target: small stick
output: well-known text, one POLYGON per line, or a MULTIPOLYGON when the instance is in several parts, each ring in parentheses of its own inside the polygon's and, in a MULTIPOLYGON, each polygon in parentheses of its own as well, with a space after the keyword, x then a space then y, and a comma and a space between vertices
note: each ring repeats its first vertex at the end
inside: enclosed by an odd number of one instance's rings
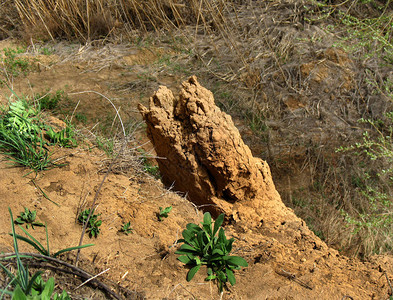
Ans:
POLYGON ((278 274, 296 282, 302 286, 310 290, 314 289, 307 284, 300 280, 295 277, 297 276, 288 272, 283 269, 281 269, 282 273, 277 271, 275 272, 278 274))
POLYGON ((393 288, 390 281, 386 271, 385 272, 385 276, 387 280, 387 281, 393 295, 393 288))
POLYGON ((111 269, 109 268, 92 277, 88 279, 81 284, 74 289, 76 290, 92 280, 96 278, 109 270, 111 269))

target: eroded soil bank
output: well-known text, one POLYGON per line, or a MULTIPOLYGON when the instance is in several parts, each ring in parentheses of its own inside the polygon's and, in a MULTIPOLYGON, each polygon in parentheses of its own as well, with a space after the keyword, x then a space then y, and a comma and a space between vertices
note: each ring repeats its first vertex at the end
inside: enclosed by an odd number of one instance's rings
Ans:
MULTIPOLYGON (((363 262, 340 255, 337 251, 328 247, 308 229, 303 221, 295 216, 291 210, 283 206, 268 175, 268 167, 262 168, 264 163, 249 156, 249 164, 257 170, 262 170, 260 175, 272 191, 270 205, 263 207, 264 195, 249 215, 240 210, 247 206, 258 191, 254 191, 243 200, 234 201, 237 189, 235 179, 235 165, 228 169, 229 176, 223 188, 220 181, 208 189, 210 201, 215 201, 226 194, 233 203, 225 204, 222 200, 217 202, 225 212, 233 215, 225 229, 228 237, 235 237, 234 254, 244 257, 250 266, 236 272, 237 284, 224 292, 224 299, 342 299, 345 295, 357 299, 386 299, 391 291, 385 273, 391 278, 393 271, 390 257, 377 257, 371 262, 363 262), (260 210, 263 222, 257 225, 254 218, 246 219, 260 210), (227 194, 220 192, 222 188, 232 191, 227 194), (236 209, 240 214, 233 214, 236 209)), ((101 277, 116 283, 149 299, 220 299, 215 285, 204 281, 205 270, 201 270, 190 283, 186 281, 187 270, 174 253, 178 246, 176 242, 188 222, 201 222, 202 212, 183 197, 169 191, 158 181, 140 173, 137 167, 129 163, 131 158, 109 175, 99 196, 99 205, 97 209, 103 221, 101 234, 95 239, 86 238, 84 243, 91 242, 96 246, 82 250, 82 266, 89 266, 95 274, 107 270, 101 277), (173 206, 173 210, 163 222, 159 222, 156 215, 160 207, 173 206), (128 236, 118 232, 119 228, 129 220, 134 231, 128 236)), ((15 215, 27 207, 38 210, 38 219, 48 224, 50 244, 53 251, 79 243, 81 227, 75 223, 77 210, 90 204, 108 166, 108 158, 98 149, 91 149, 91 144, 81 143, 77 149, 55 149, 54 156, 66 161, 66 166, 45 171, 36 177, 32 174, 24 176, 29 170, 11 165, 2 157, 0 173, 0 210, 3 216, 0 220, 0 243, 5 251, 13 250, 10 235, 10 221, 6 211, 10 206, 15 215), (61 206, 57 206, 47 200, 32 181, 33 180, 50 198, 61 206)), ((220 112, 214 105, 214 99, 206 89, 203 93, 209 102, 199 106, 191 103, 201 101, 195 95, 197 85, 192 80, 183 84, 180 99, 184 99, 184 108, 190 103, 188 114, 178 112, 186 119, 194 114, 196 120, 209 112, 219 115, 228 122, 224 127, 229 135, 238 139, 236 145, 245 148, 234 128, 229 118, 220 112)), ((173 107, 169 104, 176 96, 165 102, 155 101, 162 92, 162 87, 150 100, 158 109, 170 113, 173 107)), ((75 298, 84 296, 96 299, 91 291, 75 291, 58 275, 60 286, 68 288, 75 298)), ((191 139, 196 153, 209 153, 209 149, 191 139)), ((40 227, 31 232, 44 242, 46 237, 40 227)), ((70 73, 70 84, 78 86, 80 80, 70 73)), ((194 167, 196 180, 201 165, 206 169, 211 165, 201 164, 194 167)), ((44 70, 36 76, 43 77, 52 70, 44 70)), ((214 134, 199 137, 214 140, 214 134)), ((219 174, 213 168, 209 170, 216 178, 219 174)), ((34 251, 22 244, 21 250, 34 251)), ((34 74, 30 74, 29 81, 34 82, 34 74)), ((193 137, 191 128, 186 136, 193 137)), ((104 86, 106 81, 97 81, 104 86)), ((227 137, 225 130, 221 137, 227 137)), ((82 70, 89 67, 81 65, 82 70)), ((244 150, 248 156, 250 150, 244 150)))

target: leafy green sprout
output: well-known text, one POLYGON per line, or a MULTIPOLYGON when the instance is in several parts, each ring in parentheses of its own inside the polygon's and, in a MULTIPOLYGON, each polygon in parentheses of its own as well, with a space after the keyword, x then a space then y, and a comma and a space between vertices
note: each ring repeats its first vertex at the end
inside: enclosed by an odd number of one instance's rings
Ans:
POLYGON ((166 218, 167 218, 169 213, 172 209, 172 206, 170 206, 165 208, 159 207, 160 212, 159 210, 159 214, 158 212, 157 216, 159 220, 159 221, 163 221, 165 217, 166 218))
POLYGON ((122 232, 127 235, 131 233, 133 229, 132 230, 130 222, 128 222, 124 224, 123 225, 120 230, 122 232))
POLYGON ((29 226, 30 224, 33 230, 34 228, 34 226, 45 226, 44 224, 39 222, 35 221, 37 212, 35 210, 31 211, 27 208, 25 207, 23 212, 21 212, 19 216, 15 219, 15 223, 20 224, 25 224, 27 229, 29 228, 29 226))
POLYGON ((227 240, 224 230, 221 226, 224 220, 224 214, 219 215, 213 225, 211 215, 207 211, 204 216, 202 227, 192 223, 187 224, 186 228, 182 233, 183 239, 178 240, 183 243, 180 248, 174 253, 182 255, 177 259, 190 267, 187 276, 187 281, 191 281, 202 265, 207 265, 207 277, 204 279, 208 281, 213 280, 217 281, 219 291, 222 292, 224 286, 228 281, 232 286, 237 282, 233 271, 238 270, 242 267, 248 267, 247 261, 243 257, 229 255, 232 249, 234 238, 227 240))
MULTIPOLYGON (((95 237, 95 238, 99 235, 100 231, 100 228, 99 228, 102 224, 102 220, 98 220, 98 217, 102 214, 94 214, 94 208, 92 212, 86 228, 86 232, 89 233, 90 238, 91 237, 95 237)), ((90 213, 91 209, 86 209, 81 212, 80 213, 78 217, 78 222, 83 225, 85 224, 87 220, 90 213)))

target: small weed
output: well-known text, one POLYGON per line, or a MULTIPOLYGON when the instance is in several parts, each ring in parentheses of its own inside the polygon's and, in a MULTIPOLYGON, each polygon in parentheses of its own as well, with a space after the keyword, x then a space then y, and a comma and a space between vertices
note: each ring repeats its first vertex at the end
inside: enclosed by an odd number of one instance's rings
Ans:
POLYGON ((44 95, 37 94, 34 98, 38 101, 39 106, 41 110, 52 110, 56 108, 57 108, 58 104, 62 98, 66 98, 64 95, 64 91, 60 90, 59 90, 54 93, 56 94, 47 93, 44 95))
POLYGON ((120 232, 122 232, 126 234, 127 235, 131 233, 133 229, 131 227, 130 222, 126 222, 128 223, 123 224, 122 228, 121 226, 120 232))
POLYGON ((111 139, 98 136, 96 138, 96 143, 98 148, 104 151, 108 157, 111 157, 113 155, 114 149, 114 140, 113 138, 111 139))
POLYGON ((53 130, 53 128, 49 126, 46 126, 46 134, 49 140, 56 145, 58 145, 62 147, 69 148, 76 147, 77 145, 77 140, 75 139, 76 131, 75 133, 75 129, 68 121, 65 128, 57 132, 53 130))
MULTIPOLYGON (((94 209, 90 217, 89 222, 86 228, 86 232, 89 233, 90 238, 91 237, 95 237, 95 238, 99 235, 100 231, 100 227, 102 223, 102 220, 98 220, 98 217, 102 214, 94 214, 94 209)), ((78 217, 78 222, 83 225, 85 224, 90 213, 91 209, 86 209, 80 213, 78 217)))
POLYGON ((54 50, 50 48, 44 47, 43 47, 39 49, 39 53, 45 55, 50 55, 54 53, 54 50))
POLYGON ((3 61, 5 76, 6 77, 12 76, 15 77, 21 74, 21 73, 26 74, 30 66, 28 59, 21 57, 20 58, 20 54, 24 53, 26 49, 22 48, 13 49, 11 48, 4 48, 3 51, 3 61))
POLYGON ((151 157, 147 154, 145 150, 141 149, 136 150, 141 153, 141 160, 143 167, 143 171, 148 173, 157 179, 161 178, 160 177, 159 168, 157 165, 153 165, 151 162, 151 157))
POLYGON ((19 216, 15 219, 15 223, 20 224, 25 224, 27 229, 29 228, 29 226, 30 224, 33 230, 34 228, 34 226, 45 226, 44 224, 39 222, 35 221, 36 217, 36 212, 35 210, 31 211, 27 208, 25 206, 24 211, 25 212, 21 212, 19 216))
POLYGON ((86 124, 87 122, 87 116, 85 114, 81 113, 77 112, 79 113, 77 113, 74 115, 75 119, 83 124, 86 124))
POLYGON ((208 212, 204 214, 204 219, 201 227, 190 222, 182 233, 183 239, 178 241, 185 243, 174 253, 182 255, 178 259, 185 264, 191 267, 187 275, 187 281, 191 281, 202 265, 207 265, 207 276, 205 280, 217 280, 219 292, 223 292, 223 286, 229 281, 231 285, 235 285, 236 281, 233 270, 238 270, 242 267, 246 267, 249 265, 244 258, 237 256, 233 256, 229 255, 232 249, 234 238, 227 240, 224 230, 221 226, 224 220, 224 214, 221 214, 216 220, 213 227, 211 215, 208 212))
POLYGON ((38 112, 28 104, 26 100, 20 99, 19 100, 10 104, 8 109, 4 115, 0 117, 0 150, 13 161, 24 166, 29 167, 36 172, 53 166, 52 162, 49 157, 49 152, 47 147, 48 143, 43 139, 42 124, 37 116, 38 112))
POLYGON ((157 212, 157 216, 160 222, 161 221, 165 220, 163 219, 168 217, 168 213, 172 210, 172 206, 170 206, 165 208, 159 207, 160 210, 158 214, 157 212))

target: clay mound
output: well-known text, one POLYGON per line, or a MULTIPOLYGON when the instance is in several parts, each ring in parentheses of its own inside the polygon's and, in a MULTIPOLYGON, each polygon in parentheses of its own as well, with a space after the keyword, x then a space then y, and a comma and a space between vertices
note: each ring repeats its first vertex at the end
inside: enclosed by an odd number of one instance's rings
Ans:
POLYGON ((139 109, 147 125, 147 134, 155 148, 157 155, 164 158, 158 161, 164 184, 169 186, 173 185, 176 190, 187 193, 190 200, 196 204, 214 213, 223 212, 238 223, 249 226, 253 226, 274 220, 278 223, 287 218, 297 219, 295 215, 283 204, 273 182, 268 164, 263 160, 253 157, 249 148, 243 141, 230 116, 223 112, 215 105, 213 94, 199 84, 195 76, 182 83, 180 95, 176 99, 168 88, 162 86, 150 99, 149 110, 140 104, 139 109))

